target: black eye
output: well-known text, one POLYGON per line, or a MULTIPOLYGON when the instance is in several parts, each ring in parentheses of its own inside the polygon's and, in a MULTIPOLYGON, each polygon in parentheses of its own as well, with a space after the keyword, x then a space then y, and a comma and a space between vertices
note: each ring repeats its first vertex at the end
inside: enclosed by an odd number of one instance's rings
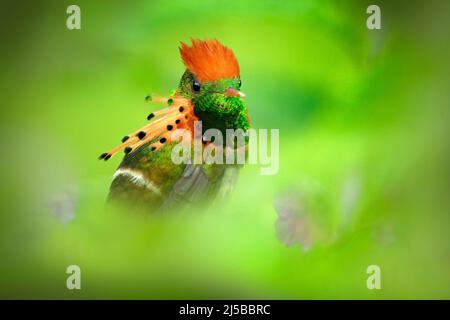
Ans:
POLYGON ((237 86, 238 84, 238 89, 240 89, 242 84, 242 82, 239 78, 238 82, 237 86))
POLYGON ((192 89, 193 87, 193 91, 198 92, 200 91, 201 86, 199 81, 195 80, 193 82, 192 89))

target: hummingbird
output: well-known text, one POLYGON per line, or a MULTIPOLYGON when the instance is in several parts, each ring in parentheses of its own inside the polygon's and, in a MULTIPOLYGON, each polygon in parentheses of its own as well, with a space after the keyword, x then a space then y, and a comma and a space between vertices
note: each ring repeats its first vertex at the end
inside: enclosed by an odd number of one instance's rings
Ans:
MULTIPOLYGON (((108 201, 126 202, 141 206, 152 211, 167 210, 176 207, 198 205, 209 203, 214 199, 227 197, 231 192, 237 180, 241 164, 215 163, 197 163, 190 161, 183 163, 174 163, 171 156, 175 147, 179 142, 172 138, 175 130, 185 130, 190 138, 191 147, 195 144, 195 129, 200 120, 202 139, 200 144, 202 148, 217 142, 212 139, 205 139, 204 133, 209 129, 215 129, 224 134, 229 129, 241 129, 245 135, 250 127, 250 122, 244 94, 240 91, 242 84, 238 61, 232 50, 217 40, 199 40, 191 38, 191 45, 180 42, 179 50, 182 62, 186 68, 177 87, 169 97, 148 95, 146 101, 166 104, 165 108, 149 114, 147 118, 148 123, 143 127, 123 137, 120 144, 107 152, 101 154, 99 158, 105 161, 122 151, 126 154, 113 176, 108 196, 108 201)), ((247 147, 248 140, 247 136, 244 147, 247 147)))

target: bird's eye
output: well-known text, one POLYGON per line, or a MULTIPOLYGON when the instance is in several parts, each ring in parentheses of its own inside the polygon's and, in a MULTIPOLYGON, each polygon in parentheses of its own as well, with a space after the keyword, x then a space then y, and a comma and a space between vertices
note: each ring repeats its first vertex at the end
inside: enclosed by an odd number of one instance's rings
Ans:
POLYGON ((193 91, 198 92, 200 91, 201 86, 199 81, 195 80, 193 82, 192 89, 193 87, 193 91))
POLYGON ((238 84, 238 89, 240 89, 242 84, 242 82, 239 78, 238 82, 237 86, 238 84))

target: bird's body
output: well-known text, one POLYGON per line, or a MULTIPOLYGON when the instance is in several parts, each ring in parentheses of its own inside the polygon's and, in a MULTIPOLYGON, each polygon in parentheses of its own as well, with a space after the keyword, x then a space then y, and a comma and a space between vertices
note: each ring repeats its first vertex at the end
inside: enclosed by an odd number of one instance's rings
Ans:
MULTIPOLYGON (((245 133, 249 127, 248 113, 240 90, 241 83, 238 63, 232 51, 215 40, 211 41, 192 40, 192 47, 182 43, 180 51, 186 70, 175 93, 169 98, 150 98, 156 102, 167 102, 168 108, 150 114, 148 118, 151 122, 141 129, 123 138, 122 144, 106 153, 102 154, 100 158, 107 160, 119 151, 124 150, 126 154, 113 178, 108 199, 142 205, 154 211, 164 208, 171 208, 175 206, 204 203, 211 199, 228 194, 237 179, 240 164, 210 163, 187 161, 187 163, 175 163, 172 156, 180 142, 172 139, 175 129, 184 129, 190 137, 191 150, 195 149, 195 128, 201 120, 201 135, 211 129, 215 129, 225 136, 227 129, 240 129, 245 133)), ((223 143, 204 141, 199 144, 203 148, 209 145, 226 149, 223 143)))

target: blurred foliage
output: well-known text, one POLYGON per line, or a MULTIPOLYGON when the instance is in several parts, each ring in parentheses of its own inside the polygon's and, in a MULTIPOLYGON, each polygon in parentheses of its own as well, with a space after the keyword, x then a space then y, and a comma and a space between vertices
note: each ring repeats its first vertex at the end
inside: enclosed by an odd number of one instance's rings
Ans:
POLYGON ((106 1, 80 1, 82 30, 68 31, 65 26, 67 1, 1 2, 1 36, 2 138, 0 222, 0 298, 289 298, 450 298, 449 183, 448 104, 449 80, 448 1, 410 2, 377 1, 382 9, 382 30, 370 31, 365 26, 369 1, 106 1), (217 38, 233 49, 238 57, 253 128, 280 128, 280 171, 274 176, 260 176, 258 166, 248 165, 242 172, 232 199, 203 211, 147 216, 125 209, 104 207, 105 197, 119 157, 106 163, 95 160, 99 153, 116 144, 123 135, 143 125, 148 112, 158 107, 143 102, 148 92, 166 94, 176 87, 183 71, 177 46, 190 38, 217 38), (276 201, 293 198, 295 203, 281 205, 298 228, 291 230, 294 241, 291 246, 277 234, 276 223, 281 214, 276 201), (69 264, 78 264, 82 271, 82 291, 66 290, 66 269, 69 264), (382 269, 382 290, 366 289, 366 268, 375 263, 382 269), (304 246, 302 233, 308 231, 310 246, 304 246))

